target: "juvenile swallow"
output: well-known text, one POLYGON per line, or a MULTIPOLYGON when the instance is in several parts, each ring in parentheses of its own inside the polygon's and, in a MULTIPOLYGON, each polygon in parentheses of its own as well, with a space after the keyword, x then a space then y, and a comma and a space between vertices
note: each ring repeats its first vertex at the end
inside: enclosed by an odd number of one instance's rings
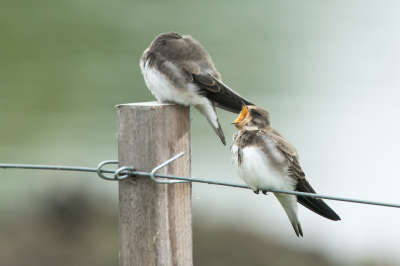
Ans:
MULTIPOLYGON (((258 194, 260 190, 265 194, 269 189, 276 189, 312 193, 316 193, 306 179, 303 171, 300 165, 300 159, 297 151, 284 137, 271 127, 271 123, 269 113, 264 109, 254 106, 247 106, 243 104, 242 110, 239 116, 233 123, 239 132, 234 135, 234 140, 231 149, 233 155, 232 160, 237 168, 238 174, 253 191, 258 194)), ((303 236, 302 229, 298 217, 298 213, 297 202, 314 212, 328 219, 336 221, 341 219, 323 200, 307 197, 276 193, 274 194, 284 209, 292 225, 297 236, 303 236)))
POLYGON ((140 66, 147 86, 159 102, 170 102, 187 106, 192 105, 204 115, 215 132, 220 138, 223 144, 226 145, 224 134, 219 123, 215 108, 215 106, 231 112, 240 113, 242 102, 248 105, 254 105, 232 90, 222 82, 220 73, 216 69, 212 61, 210 56, 200 43, 189 35, 180 35, 176 33, 165 33, 156 37, 149 47, 144 52, 140 61, 140 66))

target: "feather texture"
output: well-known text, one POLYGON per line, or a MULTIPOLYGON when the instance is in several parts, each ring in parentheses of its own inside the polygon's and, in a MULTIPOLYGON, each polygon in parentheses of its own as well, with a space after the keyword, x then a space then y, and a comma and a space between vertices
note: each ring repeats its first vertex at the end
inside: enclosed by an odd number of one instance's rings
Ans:
MULTIPOLYGON (((272 128, 268 127, 268 130, 247 130, 239 131, 234 137, 234 142, 231 148, 233 156, 232 160, 236 167, 239 175, 253 191, 276 189, 293 191, 297 190, 303 192, 316 193, 306 179, 303 171, 300 165, 298 152, 285 138, 272 128)), ((326 218, 333 220, 340 220, 340 218, 323 200, 306 197, 274 193, 287 214, 297 236, 303 236, 302 229, 297 214, 297 201, 305 207, 326 218)))
POLYGON ((225 145, 225 139, 224 134, 220 125, 215 110, 215 106, 231 112, 238 113, 240 112, 242 102, 248 104, 252 104, 222 83, 220 74, 216 69, 209 55, 200 43, 189 35, 180 35, 176 33, 165 33, 156 37, 149 47, 144 52, 140 62, 140 66, 147 86, 156 98, 161 102, 171 102, 187 106, 194 105, 207 119, 209 123, 225 145))

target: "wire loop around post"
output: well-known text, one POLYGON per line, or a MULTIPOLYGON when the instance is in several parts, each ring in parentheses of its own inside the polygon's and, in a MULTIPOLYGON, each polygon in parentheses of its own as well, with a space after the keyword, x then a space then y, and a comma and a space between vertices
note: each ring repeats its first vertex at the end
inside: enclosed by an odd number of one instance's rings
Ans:
POLYGON ((135 171, 135 169, 132 169, 134 168, 127 166, 125 166, 120 168, 115 172, 114 176, 114 180, 122 180, 130 177, 134 177, 134 176, 131 172, 135 171), (118 176, 124 171, 127 170, 129 171, 128 174, 122 175, 124 176, 118 176))
POLYGON ((155 176, 156 172, 162 168, 166 166, 177 159, 185 154, 186 153, 182 152, 175 156, 163 163, 153 169, 150 174, 151 179, 156 182, 162 184, 166 184, 185 183, 192 183, 189 181, 181 181, 167 180, 169 181, 160 180, 156 179, 155 176))
POLYGON ((118 164, 118 160, 107 160, 102 162, 98 165, 97 170, 97 174, 103 179, 111 181, 114 181, 119 180, 112 177, 105 176, 101 171, 101 169, 104 165, 109 164, 118 164))

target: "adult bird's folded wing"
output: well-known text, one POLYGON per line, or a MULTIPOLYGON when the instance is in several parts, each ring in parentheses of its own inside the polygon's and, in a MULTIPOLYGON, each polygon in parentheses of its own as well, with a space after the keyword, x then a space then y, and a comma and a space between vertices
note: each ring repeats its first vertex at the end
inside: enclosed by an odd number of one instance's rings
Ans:
POLYGON ((194 79, 193 82, 197 84, 201 89, 200 93, 206 96, 210 100, 216 103, 219 108, 235 113, 240 113, 242 109, 242 101, 247 105, 255 105, 232 90, 224 84, 219 80, 207 73, 206 74, 192 75, 194 79))

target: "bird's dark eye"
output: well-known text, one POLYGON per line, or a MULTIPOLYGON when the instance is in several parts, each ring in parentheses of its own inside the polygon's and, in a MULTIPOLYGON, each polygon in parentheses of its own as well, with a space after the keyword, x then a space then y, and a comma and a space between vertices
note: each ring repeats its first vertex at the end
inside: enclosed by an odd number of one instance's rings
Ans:
POLYGON ((253 110, 253 115, 256 117, 260 118, 261 116, 258 112, 254 111, 253 110))

